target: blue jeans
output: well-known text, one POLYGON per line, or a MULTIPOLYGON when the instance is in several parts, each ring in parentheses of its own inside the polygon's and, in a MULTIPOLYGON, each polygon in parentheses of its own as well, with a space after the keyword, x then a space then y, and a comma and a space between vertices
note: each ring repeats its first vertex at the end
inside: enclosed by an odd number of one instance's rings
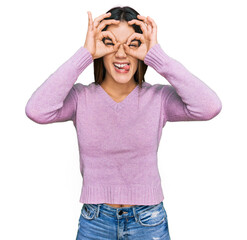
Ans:
POLYGON ((167 214, 162 201, 158 204, 154 205, 138 205, 127 207, 115 208, 105 204, 83 204, 79 220, 78 229, 76 240, 159 240, 170 240, 168 224, 167 214))

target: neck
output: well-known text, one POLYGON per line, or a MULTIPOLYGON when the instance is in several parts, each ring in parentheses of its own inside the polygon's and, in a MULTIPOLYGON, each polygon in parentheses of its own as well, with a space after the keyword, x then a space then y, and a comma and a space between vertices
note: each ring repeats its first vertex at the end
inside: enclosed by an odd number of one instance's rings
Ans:
POLYGON ((134 80, 134 78, 133 78, 129 81, 126 83, 119 83, 113 80, 112 80, 105 78, 103 82, 100 84, 103 89, 110 95, 113 97, 118 98, 120 98, 127 95, 138 85, 134 80))

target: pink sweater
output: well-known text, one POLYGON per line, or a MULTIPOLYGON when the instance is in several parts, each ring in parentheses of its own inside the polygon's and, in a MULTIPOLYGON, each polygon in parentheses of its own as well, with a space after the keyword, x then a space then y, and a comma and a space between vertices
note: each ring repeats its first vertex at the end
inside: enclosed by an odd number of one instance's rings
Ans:
POLYGON ((158 84, 152 85, 145 81, 141 89, 138 85, 122 102, 117 103, 106 93, 102 87, 93 82, 88 85, 80 83, 75 83, 79 76, 87 66, 93 62, 90 52, 85 47, 80 47, 75 54, 59 67, 32 95, 28 101, 25 110, 27 116, 36 123, 45 124, 72 120, 76 129, 80 156, 80 169, 83 181, 81 191, 80 202, 95 204, 99 203, 145 205, 159 204, 164 199, 159 171, 157 165, 157 153, 162 131, 167 121, 203 121, 212 119, 221 111, 222 105, 217 94, 176 60, 168 56, 162 49, 161 45, 157 44, 150 49, 143 61, 153 68, 166 79, 172 85, 158 84))

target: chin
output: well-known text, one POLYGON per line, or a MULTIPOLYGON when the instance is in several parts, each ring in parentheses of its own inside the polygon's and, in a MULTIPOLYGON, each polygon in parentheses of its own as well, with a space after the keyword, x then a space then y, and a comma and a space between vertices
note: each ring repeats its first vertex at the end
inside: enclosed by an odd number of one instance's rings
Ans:
POLYGON ((131 81, 131 78, 121 77, 117 77, 119 78, 114 78, 114 80, 115 82, 125 84, 131 81))

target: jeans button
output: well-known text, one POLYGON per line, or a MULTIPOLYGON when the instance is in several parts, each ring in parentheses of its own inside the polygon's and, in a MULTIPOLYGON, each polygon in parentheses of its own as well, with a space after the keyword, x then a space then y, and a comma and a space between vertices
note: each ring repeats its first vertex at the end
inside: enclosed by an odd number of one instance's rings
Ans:
POLYGON ((122 215, 123 213, 123 211, 121 209, 119 212, 119 215, 122 215))

